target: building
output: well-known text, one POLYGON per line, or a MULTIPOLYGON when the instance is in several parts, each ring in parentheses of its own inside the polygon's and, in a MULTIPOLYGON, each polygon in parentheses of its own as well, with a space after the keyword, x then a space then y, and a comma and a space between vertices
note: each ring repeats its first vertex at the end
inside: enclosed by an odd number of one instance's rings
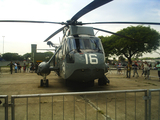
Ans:
POLYGON ((37 53, 37 44, 31 44, 31 61, 35 64, 37 62, 47 61, 48 59, 47 60, 48 55, 47 57, 45 53, 37 53))

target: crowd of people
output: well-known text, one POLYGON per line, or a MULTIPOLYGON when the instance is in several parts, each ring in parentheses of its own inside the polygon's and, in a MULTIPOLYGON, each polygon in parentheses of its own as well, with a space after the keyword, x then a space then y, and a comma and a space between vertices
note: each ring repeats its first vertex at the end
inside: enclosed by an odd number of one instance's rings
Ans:
POLYGON ((22 67, 20 64, 20 62, 14 62, 13 64, 12 60, 7 66, 10 66, 10 71, 12 75, 14 69, 15 74, 16 73, 21 73, 22 71, 25 72, 37 72, 38 67, 38 63, 35 64, 35 66, 33 62, 23 63, 22 67))
POLYGON ((126 77, 129 78, 131 77, 131 70, 132 72, 133 70, 133 74, 132 78, 133 77, 139 77, 138 71, 136 70, 142 70, 142 74, 139 76, 144 76, 145 79, 150 79, 150 71, 151 69, 158 70, 159 83, 160 81, 160 62, 156 62, 158 63, 156 65, 152 67, 152 64, 147 63, 146 61, 141 63, 142 64, 139 64, 135 61, 136 62, 132 63, 128 61, 128 64, 124 65, 123 63, 123 66, 120 62, 116 65, 115 65, 117 68, 117 74, 123 74, 122 71, 122 67, 125 71, 126 69, 126 77))
MULTIPOLYGON (((143 61, 141 65, 136 64, 138 63, 136 62, 133 63, 133 64, 129 62, 128 63, 125 67, 127 71, 126 73, 126 77, 129 78, 131 77, 131 70, 133 70, 133 77, 139 77, 139 75, 137 71, 139 69, 143 70, 142 71, 141 77, 142 76, 144 76, 145 79, 150 79, 149 74, 150 76, 150 69, 152 68, 151 64, 149 64, 145 61, 144 63, 143 61)), ((35 66, 33 62, 25 63, 24 63, 22 67, 19 62, 12 63, 12 61, 6 66, 10 66, 10 71, 12 75, 13 71, 13 67, 15 72, 15 73, 20 72, 23 70, 23 72, 37 72, 38 67, 39 63, 36 63, 35 66)), ((156 66, 155 67, 158 71, 159 83, 160 81, 160 62, 157 62, 156 66)), ((122 72, 122 68, 121 70, 122 66, 120 62, 117 66, 118 70, 117 68, 119 74, 123 73, 122 72)))
MULTIPOLYGON (((138 63, 136 62, 133 63, 135 64, 131 64, 129 61, 126 67, 127 69, 127 73, 126 74, 127 78, 130 78, 131 76, 131 70, 133 70, 133 77, 137 77, 135 76, 139 77, 139 75, 137 71, 139 69, 143 70, 142 71, 141 77, 142 76, 144 76, 145 79, 150 79, 149 74, 150 76, 150 71, 152 68, 151 64, 149 64, 145 61, 144 63, 143 61, 141 65, 136 64, 138 63)), ((160 64, 158 61, 155 67, 158 71, 158 72, 159 82, 160 80, 160 64)))

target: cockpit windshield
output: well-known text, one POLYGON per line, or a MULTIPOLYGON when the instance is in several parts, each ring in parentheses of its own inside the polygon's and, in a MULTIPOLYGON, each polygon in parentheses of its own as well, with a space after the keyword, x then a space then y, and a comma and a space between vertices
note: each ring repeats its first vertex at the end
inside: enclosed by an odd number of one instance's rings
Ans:
POLYGON ((73 39, 74 38, 70 39, 69 38, 68 42, 70 50, 76 49, 83 50, 93 50, 102 51, 102 46, 99 40, 100 39, 94 38, 83 38, 73 39))

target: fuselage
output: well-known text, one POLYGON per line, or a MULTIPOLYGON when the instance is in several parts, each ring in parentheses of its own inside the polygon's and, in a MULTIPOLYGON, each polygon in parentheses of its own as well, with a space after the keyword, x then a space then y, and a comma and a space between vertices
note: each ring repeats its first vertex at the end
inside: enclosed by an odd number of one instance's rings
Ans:
POLYGON ((54 58, 53 61, 53 66, 59 68, 58 74, 64 79, 70 80, 73 81, 87 82, 96 79, 101 78, 104 76, 105 68, 105 56, 104 52, 100 39, 94 36, 90 36, 82 35, 77 37, 69 36, 64 39, 61 44, 62 45, 61 48, 54 58))

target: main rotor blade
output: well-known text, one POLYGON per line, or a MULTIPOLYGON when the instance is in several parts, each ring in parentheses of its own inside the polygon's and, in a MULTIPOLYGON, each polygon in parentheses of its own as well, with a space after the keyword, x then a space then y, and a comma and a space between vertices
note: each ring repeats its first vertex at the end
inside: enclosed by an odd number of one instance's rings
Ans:
POLYGON ((122 37, 132 40, 134 40, 136 39, 126 36, 116 33, 109 31, 97 28, 93 28, 93 29, 105 32, 116 35, 122 37))
POLYGON ((82 23, 82 25, 91 24, 142 24, 155 25, 160 25, 160 23, 152 22, 93 22, 91 23, 82 23))
POLYGON ((48 41, 50 39, 57 34, 63 30, 66 26, 65 26, 61 28, 56 31, 47 38, 44 42, 48 41))
POLYGON ((58 24, 62 24, 62 25, 66 23, 61 22, 57 22, 43 21, 39 21, 25 20, 0 20, 0 22, 16 22, 29 23, 45 23, 58 24))
POLYGON ((107 3, 113 1, 111 0, 95 0, 89 4, 78 12, 78 13, 74 15, 71 19, 73 22, 78 20, 80 17, 89 12, 107 3))

